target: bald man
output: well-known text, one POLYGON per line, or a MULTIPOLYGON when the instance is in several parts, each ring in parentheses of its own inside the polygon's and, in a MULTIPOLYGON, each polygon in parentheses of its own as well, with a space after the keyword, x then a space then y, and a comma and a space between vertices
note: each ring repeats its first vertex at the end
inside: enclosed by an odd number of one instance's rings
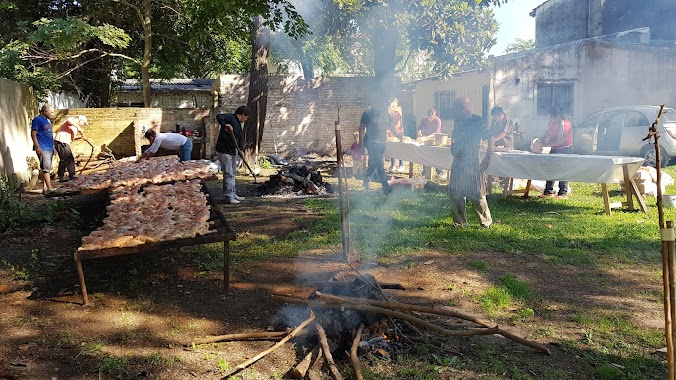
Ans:
POLYGON ((466 205, 467 199, 471 202, 473 209, 483 228, 490 228, 492 224, 491 214, 487 204, 484 172, 487 167, 493 147, 489 144, 485 160, 481 163, 480 152, 481 139, 490 141, 491 135, 486 123, 480 116, 472 114, 469 98, 457 98, 454 103, 454 114, 455 122, 452 137, 451 153, 453 157, 449 187, 454 226, 462 228, 467 227, 466 205))

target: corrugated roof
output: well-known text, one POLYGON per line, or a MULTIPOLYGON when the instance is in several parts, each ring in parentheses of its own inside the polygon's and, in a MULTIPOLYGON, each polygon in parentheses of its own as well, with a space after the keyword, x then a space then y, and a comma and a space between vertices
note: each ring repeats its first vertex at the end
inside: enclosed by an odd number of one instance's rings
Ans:
MULTIPOLYGON (((215 79, 205 79, 203 78, 191 79, 185 78, 187 79, 151 79, 151 91, 211 91, 211 87, 215 81, 215 79)), ((141 81, 134 79, 126 79, 117 87, 121 91, 141 91, 141 81)))

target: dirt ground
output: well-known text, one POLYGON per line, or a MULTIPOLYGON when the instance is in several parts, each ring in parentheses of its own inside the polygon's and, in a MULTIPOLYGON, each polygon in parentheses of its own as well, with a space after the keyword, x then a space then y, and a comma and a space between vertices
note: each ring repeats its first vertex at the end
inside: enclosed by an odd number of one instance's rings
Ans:
MULTIPOLYGON (((269 300, 269 294, 285 294, 306 297, 316 288, 314 281, 353 277, 354 273, 338 260, 335 252, 311 252, 295 258, 281 258, 263 261, 249 261, 233 252, 230 290, 223 291, 221 273, 200 268, 200 258, 191 250, 176 250, 157 253, 99 259, 83 263, 92 305, 83 308, 72 257, 82 236, 98 225, 104 216, 105 195, 68 197, 65 202, 80 213, 80 219, 58 218, 56 222, 13 231, 1 237, 1 258, 5 263, 0 279, 0 379, 219 379, 238 364, 270 346, 270 342, 232 342, 193 347, 183 345, 195 338, 231 333, 265 331, 278 318, 283 306, 269 300), (16 273, 25 267, 31 282, 16 273)), ((632 271, 601 272, 593 268, 581 272, 577 267, 557 266, 556 270, 569 276, 550 277, 552 265, 526 255, 506 255, 484 252, 449 255, 431 249, 412 258, 392 259, 385 263, 367 263, 363 270, 383 282, 399 282, 407 290, 387 290, 388 295, 399 301, 427 305, 452 305, 459 310, 484 317, 472 296, 492 284, 471 264, 479 259, 497 270, 492 276, 509 273, 526 279, 535 293, 547 295, 549 302, 528 321, 498 320, 502 327, 548 346, 553 353, 550 357, 497 336, 451 339, 445 349, 459 355, 473 355, 479 346, 495 346, 494 355, 533 364, 526 366, 531 377, 536 379, 541 368, 575 368, 581 356, 559 345, 565 339, 579 340, 582 334, 570 321, 576 310, 607 305, 625 309, 642 325, 659 328, 660 305, 644 295, 660 291, 639 280, 653 274, 639 267, 632 271), (629 282, 635 285, 636 294, 618 294, 614 289, 629 282)), ((253 184, 244 184, 240 195, 248 197, 239 205, 221 205, 237 233, 262 232, 272 237, 284 235, 316 220, 318 216, 304 208, 300 199, 255 197, 253 184)), ((243 379, 280 379, 299 357, 293 345, 288 344, 261 360, 244 373, 243 379)), ((482 373, 470 369, 440 374, 438 378, 485 378, 482 373)), ((370 361, 364 364, 376 373, 389 365, 387 359, 370 361)), ((310 378, 327 379, 326 372, 315 368, 310 378)), ((218 194, 220 183, 213 183, 213 189, 218 194)), ((45 202, 36 195, 35 202, 45 202)))

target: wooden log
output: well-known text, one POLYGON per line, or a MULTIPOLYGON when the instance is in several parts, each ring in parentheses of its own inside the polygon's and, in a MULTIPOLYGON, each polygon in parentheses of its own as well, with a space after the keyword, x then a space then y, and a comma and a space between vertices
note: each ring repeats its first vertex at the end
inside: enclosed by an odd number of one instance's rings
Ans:
POLYGON ((460 330, 448 330, 416 317, 396 311, 380 307, 363 304, 344 303, 340 304, 336 303, 329 303, 320 301, 273 295, 271 298, 274 301, 302 304, 312 307, 337 308, 343 308, 385 315, 404 321, 408 321, 419 326, 443 335, 456 337, 460 336, 491 335, 497 333, 497 327, 460 330))
POLYGON ((301 379, 305 377, 308 371, 312 366, 316 362, 320 360, 323 356, 323 351, 320 344, 317 344, 314 348, 309 351, 308 352, 303 359, 290 370, 290 375, 295 379, 301 379))
POLYGON ((316 324, 315 327, 324 355, 326 361, 329 368, 329 372, 334 380, 341 380, 343 379, 333 359, 326 334, 323 328, 320 324, 316 324))
POLYGON ((254 357, 237 366, 233 371, 224 377, 224 379, 228 379, 254 363, 281 346, 288 341, 293 338, 309 324, 315 320, 315 314, 311 311, 310 317, 303 322, 287 335, 274 345, 270 348, 260 353, 254 357))
POLYGON ((339 296, 325 294, 316 292, 317 296, 330 302, 344 303, 345 302, 365 304, 391 309, 422 312, 426 313, 452 317, 469 321, 488 328, 493 328, 498 329, 496 333, 516 342, 538 350, 549 355, 552 354, 547 347, 538 343, 530 341, 513 333, 500 328, 493 324, 477 317, 446 308, 421 306, 401 303, 339 296))
POLYGON ((356 380, 363 380, 363 376, 361 372, 361 368, 358 356, 358 349, 364 327, 364 323, 361 323, 358 329, 355 334, 355 337, 352 344, 350 351, 350 361, 355 374, 356 380))
POLYGON ((185 346, 214 343, 218 342, 229 341, 258 340, 275 340, 284 337, 290 332, 289 331, 271 332, 265 332, 243 333, 228 334, 215 336, 211 337, 198 339, 194 339, 190 344, 186 344, 185 346))

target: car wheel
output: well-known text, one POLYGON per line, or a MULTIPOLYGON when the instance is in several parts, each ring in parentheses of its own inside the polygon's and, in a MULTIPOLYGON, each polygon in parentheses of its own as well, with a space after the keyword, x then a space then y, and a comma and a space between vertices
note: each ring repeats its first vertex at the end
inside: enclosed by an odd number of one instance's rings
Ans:
MULTIPOLYGON (((644 146, 641 150, 640 155, 645 159, 644 166, 649 166, 656 167, 656 154, 655 150, 654 145, 650 144, 644 146)), ((670 163, 671 158, 666 152, 663 147, 660 147, 660 161, 661 167, 665 167, 670 163)))

